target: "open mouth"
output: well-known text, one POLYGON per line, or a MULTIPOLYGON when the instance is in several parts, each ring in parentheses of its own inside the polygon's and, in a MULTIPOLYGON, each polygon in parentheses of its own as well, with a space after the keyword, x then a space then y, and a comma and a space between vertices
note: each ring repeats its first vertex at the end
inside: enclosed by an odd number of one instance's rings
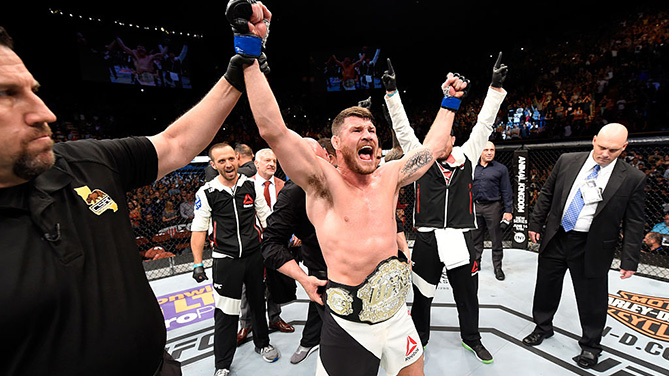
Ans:
POLYGON ((360 150, 359 148, 358 154, 359 158, 364 161, 371 161, 374 159, 373 156, 373 148, 370 146, 363 146, 360 150))

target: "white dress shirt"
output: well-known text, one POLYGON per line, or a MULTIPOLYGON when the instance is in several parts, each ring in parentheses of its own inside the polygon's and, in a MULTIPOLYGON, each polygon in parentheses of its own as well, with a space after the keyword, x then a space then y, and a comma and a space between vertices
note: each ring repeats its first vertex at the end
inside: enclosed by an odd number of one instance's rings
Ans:
POLYGON ((265 181, 270 181, 269 190, 270 198, 271 202, 268 204, 271 210, 276 202, 277 196, 275 180, 277 177, 273 176, 268 180, 264 179, 260 174, 257 174, 253 177, 257 196, 264 196, 264 189, 265 189, 264 185, 265 181))
MULTIPOLYGON (((586 181, 586 177, 590 174, 597 163, 595 161, 593 157, 592 150, 577 176, 571 189, 563 210, 562 216, 563 218, 569 206, 578 190, 586 181)), ((574 231, 581 232, 588 232, 590 228, 595 212, 599 203, 595 202, 596 203, 585 204, 575 224, 574 231)), ((617 161, 616 159, 604 167, 600 165, 600 170, 595 181, 597 187, 600 191, 600 193, 604 191, 617 161)))

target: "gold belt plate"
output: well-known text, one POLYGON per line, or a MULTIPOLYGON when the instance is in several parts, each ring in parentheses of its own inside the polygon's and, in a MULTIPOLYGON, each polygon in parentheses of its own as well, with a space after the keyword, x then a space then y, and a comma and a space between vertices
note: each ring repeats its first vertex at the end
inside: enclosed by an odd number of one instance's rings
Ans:
POLYGON ((335 313, 339 315, 345 316, 350 315, 353 311, 352 302, 353 304, 353 297, 350 292, 342 288, 334 287, 336 288, 327 288, 327 303, 331 310, 335 313))
POLYGON ((362 321, 367 321, 372 323, 376 323, 387 320, 391 317, 402 307, 406 300, 410 285, 410 276, 409 265, 396 259, 393 259, 388 262, 380 265, 377 271, 369 277, 367 282, 358 290, 357 296, 362 302, 362 308, 358 318, 362 321))

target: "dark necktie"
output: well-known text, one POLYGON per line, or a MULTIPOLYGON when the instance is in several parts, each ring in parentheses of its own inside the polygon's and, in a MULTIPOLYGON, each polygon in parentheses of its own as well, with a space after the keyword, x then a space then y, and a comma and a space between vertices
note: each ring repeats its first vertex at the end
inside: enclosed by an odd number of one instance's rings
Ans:
POLYGON ((267 203, 271 210, 272 206, 270 196, 269 185, 270 187, 271 182, 269 181, 265 181, 264 184, 264 197, 267 203))

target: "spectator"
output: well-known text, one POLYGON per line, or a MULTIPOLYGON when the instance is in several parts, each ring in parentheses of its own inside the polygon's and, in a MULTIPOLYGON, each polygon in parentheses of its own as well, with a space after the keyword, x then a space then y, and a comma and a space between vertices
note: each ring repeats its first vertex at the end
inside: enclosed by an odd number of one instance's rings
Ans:
POLYGON ((128 202, 129 216, 131 224, 132 227, 135 232, 139 229, 142 216, 141 215, 141 210, 137 202, 133 200, 128 202))
POLYGON ((645 246, 646 246, 648 250, 642 249, 642 252, 649 253, 657 255, 665 256, 669 253, 662 247, 663 236, 656 232, 650 232, 644 237, 643 242, 645 246))
POLYGON ((669 237, 669 213, 665 213, 663 222, 662 222, 655 224, 651 231, 652 232, 658 233, 664 235, 668 235, 669 237))
POLYGON ((171 226, 176 224, 178 218, 178 214, 174 206, 173 200, 167 200, 162 215, 162 222, 164 227, 171 226))
POLYGON ((189 222, 193 220, 194 214, 194 193, 192 191, 184 193, 184 201, 180 204, 179 208, 179 212, 181 217, 184 222, 189 222))

